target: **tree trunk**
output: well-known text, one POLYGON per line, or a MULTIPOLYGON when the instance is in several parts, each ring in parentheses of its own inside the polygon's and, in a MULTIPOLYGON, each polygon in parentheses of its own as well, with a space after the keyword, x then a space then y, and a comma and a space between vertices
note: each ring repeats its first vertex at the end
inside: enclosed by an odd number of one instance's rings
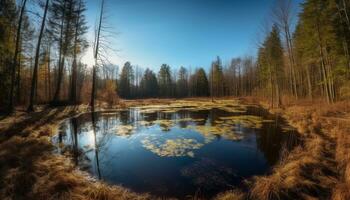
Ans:
POLYGON ((47 12, 49 5, 49 0, 46 1, 46 2, 44 14, 42 21, 40 32, 37 44, 35 58, 34 66, 34 70, 32 79, 31 88, 30 102, 28 108, 28 110, 29 112, 34 111, 34 98, 35 90, 37 83, 38 70, 40 51, 40 47, 43 34, 45 25, 46 18, 47 12))
POLYGON ((102 0, 101 5, 100 17, 99 22, 97 36, 95 39, 96 44, 95 45, 95 49, 94 54, 95 64, 93 67, 92 85, 91 100, 91 106, 93 112, 95 108, 95 102, 96 84, 96 71, 98 56, 100 40, 101 29, 103 17, 104 5, 104 0, 102 0))
POLYGON ((21 31, 23 19, 23 15, 24 13, 27 0, 24 0, 22 6, 20 13, 20 15, 17 28, 16 41, 15 51, 14 56, 12 62, 11 79, 10 98, 8 108, 9 113, 14 111, 14 92, 16 75, 16 71, 18 55, 20 51, 21 47, 20 46, 21 35, 21 31))
POLYGON ((63 47, 63 39, 64 25, 65 15, 66 3, 64 3, 63 10, 63 14, 61 23, 60 42, 59 62, 58 65, 58 75, 57 80, 55 93, 54 94, 53 103, 57 103, 59 100, 61 88, 61 83, 63 79, 63 75, 65 62, 65 58, 67 46, 68 34, 67 36, 69 26, 69 22, 66 23, 66 27, 65 32, 66 30, 65 39, 65 44, 63 47))
MULTIPOLYGON (((18 105, 21 101, 21 63, 22 65, 21 60, 21 56, 18 59, 17 77, 16 80, 18 81, 16 81, 17 88, 16 91, 17 89, 16 101, 18 105)), ((19 54, 21 55, 21 53, 19 54)))
POLYGON ((52 100, 51 99, 51 69, 49 68, 51 68, 50 64, 51 66, 51 57, 50 53, 51 53, 50 51, 51 47, 48 47, 48 57, 47 64, 48 80, 48 101, 52 100))
POLYGON ((93 68, 92 79, 92 86, 91 99, 90 103, 91 109, 93 112, 95 108, 95 102, 96 86, 96 67, 94 64, 93 68))
POLYGON ((74 43, 74 47, 72 71, 71 86, 70 95, 70 99, 71 103, 76 104, 77 104, 77 57, 78 39, 78 33, 80 17, 80 11, 82 2, 80 0, 78 11, 79 13, 76 20, 75 34, 74 43))
POLYGON ((350 22, 349 15, 347 11, 347 5, 345 1, 346 0, 342 0, 344 10, 345 20, 349 30, 350 32, 350 22))
POLYGON ((306 75, 307 79, 308 91, 308 96, 312 101, 313 96, 312 95, 312 87, 310 73, 308 67, 306 67, 306 75))
POLYGON ((296 98, 298 98, 298 94, 296 82, 295 64, 295 62, 293 50, 293 45, 291 39, 290 32, 287 24, 285 29, 286 39, 287 44, 288 52, 290 63, 291 71, 292 81, 293 93, 296 98))

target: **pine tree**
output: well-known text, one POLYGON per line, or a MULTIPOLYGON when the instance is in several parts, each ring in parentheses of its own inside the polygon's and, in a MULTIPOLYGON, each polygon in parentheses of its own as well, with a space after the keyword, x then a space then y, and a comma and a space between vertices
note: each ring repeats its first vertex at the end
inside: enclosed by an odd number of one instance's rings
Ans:
POLYGON ((172 93, 172 89, 173 89, 172 83, 171 70, 169 65, 163 64, 160 68, 158 75, 158 77, 159 93, 160 97, 171 97, 172 93))
POLYGON ((204 97, 209 95, 209 84, 207 76, 203 68, 200 68, 196 70, 195 74, 192 75, 190 79, 190 84, 192 92, 193 95, 195 96, 204 97))
POLYGON ((222 96, 224 95, 224 91, 223 72, 223 68, 221 60, 219 56, 218 56, 216 60, 212 64, 212 69, 210 75, 211 87, 211 95, 214 96, 219 97, 217 96, 222 96))
POLYGON ((188 81, 187 79, 188 75, 187 70, 183 67, 182 66, 179 70, 178 75, 178 79, 176 83, 176 96, 182 98, 187 96, 188 94, 188 81))
POLYGON ((125 98, 131 98, 131 91, 133 86, 133 82, 134 78, 133 69, 130 62, 126 62, 123 67, 120 76, 118 83, 118 93, 120 97, 125 98))
POLYGON ((141 96, 144 98, 157 97, 158 93, 158 85, 157 78, 155 74, 152 70, 148 69, 147 68, 142 78, 140 83, 141 89, 141 96))

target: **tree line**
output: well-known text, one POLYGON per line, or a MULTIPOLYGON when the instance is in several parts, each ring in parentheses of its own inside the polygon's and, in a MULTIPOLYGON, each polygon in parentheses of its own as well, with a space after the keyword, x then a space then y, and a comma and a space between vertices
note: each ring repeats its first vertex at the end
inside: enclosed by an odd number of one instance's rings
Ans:
POLYGON ((286 98, 301 99, 323 99, 329 103, 350 98, 350 22, 349 18, 350 4, 347 0, 305 0, 300 6, 300 12, 295 15, 292 0, 276 0, 272 13, 262 31, 264 37, 259 41, 256 55, 232 59, 228 64, 217 57, 208 68, 198 67, 193 69, 163 64, 157 72, 126 63, 119 72, 117 67, 108 62, 108 30, 106 30, 106 9, 104 0, 100 0, 101 5, 96 23, 94 42, 87 42, 86 35, 88 29, 86 19, 86 0, 20 0, 0 0, 0 111, 12 112, 16 106, 24 106, 29 111, 34 110, 34 105, 39 104, 61 105, 85 103, 95 104, 95 100, 115 103, 118 97, 130 99, 143 98, 165 98, 240 96, 257 96, 269 99, 271 106, 281 106, 286 98), (80 61, 89 46, 93 48, 94 63, 92 70, 80 61))
POLYGON ((292 0, 280 0, 275 2, 271 15, 262 30, 264 38, 258 43, 257 56, 245 58, 233 58, 229 64, 223 65, 219 57, 213 62, 207 72, 202 67, 192 71, 182 67, 176 72, 172 73, 168 65, 162 65, 157 75, 148 69, 143 78, 142 84, 133 84, 132 69, 128 80, 124 78, 125 73, 121 74, 118 87, 119 95, 124 98, 165 97, 225 96, 256 96, 263 97, 269 100, 272 107, 283 105, 283 101, 288 98, 297 99, 323 99, 329 103, 350 98, 350 22, 349 18, 350 4, 347 0, 306 0, 301 3, 299 14, 294 13, 295 8, 292 0), (128 85, 129 89, 124 88, 124 81, 129 81, 128 85), (125 89, 130 93, 124 93, 125 89))
POLYGON ((158 97, 165 98, 207 97, 210 96, 218 97, 229 96, 245 96, 252 95, 255 87, 257 83, 256 79, 255 62, 253 57, 239 58, 234 58, 230 64, 224 65, 219 56, 217 59, 212 62, 210 70, 206 70, 202 67, 200 67, 193 69, 182 67, 172 70, 170 66, 166 64, 160 66, 159 71, 155 72, 148 68, 144 71, 136 66, 132 66, 130 62, 126 62, 123 67, 116 83, 118 94, 121 98, 131 99, 142 98, 154 98, 158 97))

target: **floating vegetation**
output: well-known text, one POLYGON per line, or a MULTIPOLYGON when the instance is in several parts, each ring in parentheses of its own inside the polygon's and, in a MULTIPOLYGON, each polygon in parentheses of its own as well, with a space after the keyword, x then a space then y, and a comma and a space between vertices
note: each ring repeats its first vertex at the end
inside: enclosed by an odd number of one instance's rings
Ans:
POLYGON ((153 122, 149 121, 138 121, 138 124, 142 126, 149 126, 153 125, 153 122))
POLYGON ((119 136, 129 136, 133 133, 134 129, 134 126, 130 125, 118 125, 116 128, 116 134, 119 136))
POLYGON ((176 119, 172 121, 183 122, 201 122, 205 121, 205 119, 201 119, 187 118, 179 118, 181 119, 176 119))
POLYGON ((169 131, 171 127, 173 127, 175 123, 174 122, 173 120, 156 120, 152 122, 156 124, 157 124, 161 127, 163 131, 169 131))
POLYGON ((167 131, 177 123, 182 122, 203 122, 206 120, 204 119, 183 118, 180 118, 178 119, 168 119, 170 120, 165 119, 150 121, 138 121, 138 124, 142 126, 151 126, 155 124, 158 124, 162 129, 163 130, 167 131))
POLYGON ((180 100, 178 101, 174 101, 174 102, 167 105, 157 105, 145 106, 137 107, 140 111, 140 113, 145 114, 160 112, 165 113, 174 113, 182 110, 193 111, 208 110, 215 109, 219 109, 227 112, 234 113, 245 113, 247 110, 246 106, 241 104, 238 100, 218 100, 214 102, 208 101, 190 101, 180 100))
POLYGON ((263 123, 264 121, 262 117, 250 115, 241 115, 237 116, 221 117, 220 116, 220 120, 224 120, 229 122, 230 123, 235 124, 239 124, 246 128, 253 128, 258 129, 262 128, 263 123))
POLYGON ((209 126, 205 125, 201 126, 197 125, 198 126, 189 126, 188 128, 196 131, 203 135, 204 139, 205 137, 205 142, 208 143, 215 139, 217 136, 224 137, 225 139, 237 141, 237 140, 241 140, 243 137, 242 135, 235 131, 233 127, 217 125, 215 126, 209 126))
POLYGON ((193 150, 198 149, 200 149, 204 144, 200 143, 197 141, 193 139, 178 138, 176 139, 167 139, 164 141, 160 141, 159 138, 155 137, 148 136, 143 140, 141 142, 144 148, 145 148, 158 155, 158 156, 165 157, 180 157, 185 156, 194 157, 194 153, 193 150))

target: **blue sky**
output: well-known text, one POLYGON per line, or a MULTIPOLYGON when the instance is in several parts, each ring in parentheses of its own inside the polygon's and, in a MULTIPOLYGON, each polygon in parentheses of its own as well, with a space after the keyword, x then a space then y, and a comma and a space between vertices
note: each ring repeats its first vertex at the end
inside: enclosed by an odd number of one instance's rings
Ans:
MULTIPOLYGON (((254 55, 256 51, 256 43, 261 27, 262 22, 271 14, 271 10, 274 0, 107 0, 107 6, 108 26, 112 27, 113 31, 118 33, 111 38, 109 42, 111 47, 119 52, 109 54, 110 60, 115 64, 122 66, 124 62, 129 61, 134 65, 138 65, 144 68, 148 67, 157 71, 162 63, 167 63, 173 68, 178 68, 179 66, 192 67, 203 67, 207 68, 216 56, 220 56, 224 62, 228 62, 232 57, 254 55)), ((99 0, 87 0, 87 18, 90 28, 88 39, 93 42, 93 30, 99 8, 99 0)), ((90 49, 83 58, 83 62, 92 63, 92 51, 90 49)), ((295 0, 296 5, 302 0, 295 0)))

